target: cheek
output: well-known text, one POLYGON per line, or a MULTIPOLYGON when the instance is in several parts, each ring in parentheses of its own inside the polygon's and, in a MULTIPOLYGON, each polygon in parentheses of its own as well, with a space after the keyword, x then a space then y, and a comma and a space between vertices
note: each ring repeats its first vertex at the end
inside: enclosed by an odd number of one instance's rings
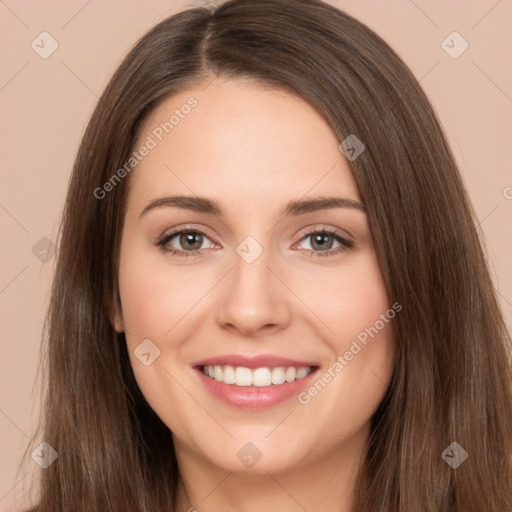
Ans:
POLYGON ((350 347, 351 341, 359 336, 364 339, 365 332, 378 322, 378 331, 384 331, 389 322, 382 324, 381 315, 385 315, 390 308, 387 292, 377 261, 372 252, 358 255, 337 268, 320 266, 308 272, 301 272, 301 278, 296 280, 294 287, 298 294, 309 307, 315 316, 318 326, 327 334, 323 337, 337 354, 342 353, 350 347))
POLYGON ((127 237, 119 271, 119 284, 127 345, 131 364, 137 383, 143 395, 152 408, 167 426, 180 435, 185 435, 182 423, 176 424, 176 417, 183 418, 190 414, 183 399, 183 390, 179 384, 180 377, 175 370, 175 360, 179 351, 180 340, 175 341, 173 328, 182 321, 191 307, 197 300, 199 289, 194 293, 196 283, 185 280, 182 273, 177 270, 170 271, 161 255, 154 256, 145 249, 131 246, 127 237), (139 355, 149 351, 150 363, 146 366, 139 355), (138 349, 144 341, 145 350, 138 349), (147 338, 155 345, 147 345, 147 338), (168 404, 173 403, 172 410, 168 404))
POLYGON ((319 268, 302 282, 301 294, 317 318, 316 324, 328 349, 327 366, 319 376, 320 382, 306 391, 301 403, 311 405, 312 417, 316 417, 329 409, 333 417, 339 416, 339 421, 343 423, 345 415, 350 412, 355 425, 368 419, 376 409, 384 396, 393 372, 396 352, 392 318, 399 314, 400 305, 390 303, 386 288, 377 262, 373 254, 368 254, 334 273, 332 269, 319 268))
POLYGON ((121 264, 119 272, 119 281, 123 318, 128 341, 132 343, 147 338, 161 341, 166 338, 175 325, 182 320, 204 293, 204 278, 194 274, 181 272, 179 267, 172 269, 166 263, 166 259, 159 254, 154 255, 144 251, 130 250, 127 245, 126 252, 127 256, 121 259, 121 264))

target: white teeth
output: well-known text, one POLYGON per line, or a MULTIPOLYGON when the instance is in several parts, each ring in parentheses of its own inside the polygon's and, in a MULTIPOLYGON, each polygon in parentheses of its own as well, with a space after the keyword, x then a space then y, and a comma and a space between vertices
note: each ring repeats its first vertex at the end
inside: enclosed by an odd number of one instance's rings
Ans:
POLYGON ((271 370, 268 368, 258 368, 253 371, 253 375, 252 382, 254 386, 260 387, 269 386, 272 384, 271 377, 271 370))
POLYGON ((308 368, 300 367, 302 368, 297 369, 296 375, 296 379, 300 379, 304 377, 309 373, 308 368))
MULTIPOLYGON (((238 386, 252 386, 252 372, 249 368, 241 367, 237 367, 235 370, 235 384, 238 386)), ((221 366, 217 368, 222 368, 221 366)))
POLYGON ((271 379, 273 385, 277 385, 282 384, 285 382, 285 369, 282 367, 277 367, 272 370, 272 374, 271 379))
POLYGON ((213 366, 203 366, 203 373, 216 381, 238 386, 243 387, 253 386, 256 387, 263 387, 288 383, 304 378, 312 371, 312 367, 277 367, 273 368, 263 367, 252 370, 245 367, 221 366, 215 365, 213 366))
POLYGON ((222 372, 222 381, 227 384, 234 384, 236 383, 235 370, 232 366, 225 366, 222 372))
POLYGON ((222 382, 223 378, 223 374, 222 369, 220 366, 214 366, 214 377, 216 381, 222 382))
POLYGON ((296 369, 293 367, 288 367, 285 373, 285 380, 288 382, 293 382, 296 378, 296 369))

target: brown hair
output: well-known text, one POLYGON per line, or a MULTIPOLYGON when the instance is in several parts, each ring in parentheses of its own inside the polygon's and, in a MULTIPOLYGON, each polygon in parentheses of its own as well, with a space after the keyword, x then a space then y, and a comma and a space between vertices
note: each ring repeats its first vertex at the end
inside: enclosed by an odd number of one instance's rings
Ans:
POLYGON ((93 194, 127 161, 149 113, 165 98, 211 76, 246 78, 299 95, 325 118, 340 141, 354 133, 367 147, 362 155, 349 163, 367 211, 374 244, 390 299, 404 307, 394 321, 398 350, 396 365, 389 391, 372 419, 371 436, 356 488, 354 512, 404 512, 426 510, 444 512, 509 512, 512 507, 512 428, 511 341, 500 312, 468 197, 435 113, 409 69, 380 37, 344 12, 317 0, 231 0, 211 10, 200 8, 181 12, 161 22, 143 37, 124 60, 101 97, 83 137, 72 174, 61 226, 58 260, 45 331, 46 343, 41 368, 46 378, 39 436, 58 451, 58 460, 41 473, 37 512, 136 511, 174 510, 178 470, 170 432, 145 401, 132 374, 124 335, 115 333, 109 316, 118 297, 117 268, 128 178, 99 201, 93 194), (455 441, 470 455, 456 470, 444 461, 441 453, 455 441))

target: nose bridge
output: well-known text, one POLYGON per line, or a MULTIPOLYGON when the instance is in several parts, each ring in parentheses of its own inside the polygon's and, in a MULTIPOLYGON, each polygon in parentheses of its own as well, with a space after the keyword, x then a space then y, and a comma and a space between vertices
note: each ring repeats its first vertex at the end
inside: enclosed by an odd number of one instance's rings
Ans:
POLYGON ((260 246, 261 250, 250 241, 246 242, 242 242, 236 249, 236 257, 234 258, 233 281, 233 290, 240 294, 245 295, 262 294, 264 295, 270 292, 269 274, 271 274, 268 267, 269 263, 270 255, 269 251, 260 246))
POLYGON ((252 237, 247 237, 237 246, 233 260, 233 269, 229 278, 217 316, 218 322, 225 327, 235 328, 245 334, 253 333, 263 328, 284 326, 289 320, 289 311, 286 303, 287 299, 284 289, 269 269, 271 253, 252 237))

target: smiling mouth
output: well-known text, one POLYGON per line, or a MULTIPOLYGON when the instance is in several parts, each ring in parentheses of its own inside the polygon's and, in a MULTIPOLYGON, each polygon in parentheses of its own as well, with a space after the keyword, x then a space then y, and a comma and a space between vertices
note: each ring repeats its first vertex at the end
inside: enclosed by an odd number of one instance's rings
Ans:
POLYGON ((284 366, 278 367, 263 367, 252 369, 242 366, 220 365, 203 365, 198 368, 204 375, 218 382, 238 387, 260 387, 277 386, 297 381, 303 379, 318 367, 313 366, 305 367, 284 366))

